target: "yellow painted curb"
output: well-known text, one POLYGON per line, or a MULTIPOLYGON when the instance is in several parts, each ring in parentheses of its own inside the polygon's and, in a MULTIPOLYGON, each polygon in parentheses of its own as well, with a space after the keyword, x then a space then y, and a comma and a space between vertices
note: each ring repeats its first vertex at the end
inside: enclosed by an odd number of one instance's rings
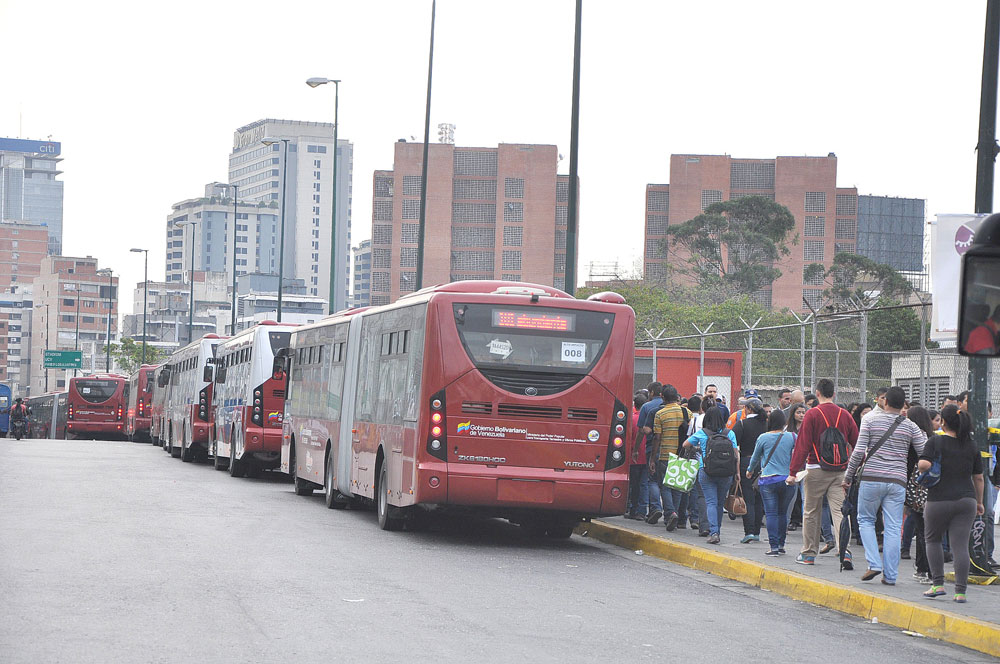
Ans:
POLYGON ((644 554, 781 594, 785 596, 867 619, 877 618, 879 622, 975 650, 996 657, 1000 657, 1000 625, 938 609, 927 604, 918 604, 812 577, 679 542, 665 539, 596 520, 582 523, 576 528, 576 533, 610 544, 633 550, 642 550, 644 554))

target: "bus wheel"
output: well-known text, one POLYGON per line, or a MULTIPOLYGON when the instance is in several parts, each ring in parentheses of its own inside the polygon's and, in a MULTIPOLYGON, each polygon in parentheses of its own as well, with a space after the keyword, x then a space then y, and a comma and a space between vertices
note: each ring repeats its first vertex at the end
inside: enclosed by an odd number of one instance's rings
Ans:
POLYGON ((399 508, 389 505, 388 496, 387 462, 383 462, 379 474, 379 479, 376 488, 376 501, 379 527, 383 530, 390 531, 400 530, 404 522, 396 514, 399 508))
POLYGON ((187 436, 183 436, 181 442, 181 450, 180 455, 182 462, 188 463, 193 461, 195 457, 195 450, 193 444, 185 447, 184 444, 186 437, 187 436))
POLYGON ((236 454, 234 440, 231 438, 230 445, 229 471, 230 477, 235 477, 237 478, 245 476, 245 470, 244 463, 240 460, 236 458, 236 454))
POLYGON ((570 521, 558 521, 549 525, 546 530, 546 537, 553 539, 568 539, 573 533, 574 529, 577 524, 576 520, 570 521))
POLYGON ((181 456, 181 449, 175 444, 172 428, 172 426, 168 433, 169 445, 169 452, 172 458, 177 458, 181 456))
POLYGON ((335 481, 334 470, 334 458, 328 449, 326 457, 324 483, 324 496, 326 505, 330 509, 345 509, 349 501, 334 486, 335 481))
POLYGON ((250 462, 245 462, 245 475, 249 478, 256 479, 261 477, 262 470, 261 466, 256 463, 252 461, 248 461, 250 462))
POLYGON ((214 466, 215 470, 219 471, 226 470, 228 466, 228 460, 221 458, 218 452, 218 442, 216 441, 213 445, 213 450, 214 466))
POLYGON ((308 496, 313 494, 314 488, 312 483, 305 481, 297 475, 297 462, 294 450, 294 440, 293 440, 290 454, 289 465, 289 474, 294 486, 294 494, 301 496, 308 496))

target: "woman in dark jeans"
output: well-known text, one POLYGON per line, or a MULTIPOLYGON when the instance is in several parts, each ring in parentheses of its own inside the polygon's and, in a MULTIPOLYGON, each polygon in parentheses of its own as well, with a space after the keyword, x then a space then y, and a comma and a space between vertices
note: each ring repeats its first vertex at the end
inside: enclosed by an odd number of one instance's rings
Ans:
MULTIPOLYGON (((919 582, 927 584, 931 583, 926 552, 923 512, 927 489, 914 485, 913 476, 916 472, 918 457, 911 447, 909 451, 908 460, 910 483, 907 488, 906 516, 903 527, 902 536, 901 559, 910 559, 910 543, 914 536, 916 540, 915 571, 913 578, 919 582)), ((921 406, 911 406, 907 412, 907 418, 914 422, 930 439, 935 435, 929 412, 921 406)))
MULTIPOLYGON (((791 499, 789 503, 789 522, 787 528, 788 531, 794 531, 801 527, 802 523, 802 511, 801 488, 800 484, 796 483, 793 487, 794 491, 791 499)), ((803 420, 807 407, 802 403, 791 406, 786 417, 787 421, 785 430, 797 436, 799 428, 803 420)))
POLYGON ((742 516, 744 535, 740 543, 759 542, 761 528, 764 516, 764 504, 760 493, 754 488, 747 475, 747 471, 759 436, 768 431, 768 418, 764 411, 763 403, 758 398, 750 398, 746 403, 747 416, 735 424, 733 430, 740 449, 740 469, 741 487, 747 510, 746 514, 742 516))
POLYGON ((757 488, 764 504, 769 544, 769 549, 764 555, 773 556, 784 554, 788 518, 787 513, 789 503, 796 492, 796 487, 787 485, 784 480, 788 477, 791 458, 796 438, 796 434, 785 431, 785 416, 781 410, 775 409, 770 414, 767 424, 767 432, 758 437, 753 454, 745 474, 748 479, 760 468, 760 475, 757 488))
MULTIPOLYGON (((942 537, 946 531, 951 542, 969 542, 973 520, 985 512, 982 500, 984 487, 982 457, 971 438, 971 419, 952 404, 941 411, 943 434, 928 440, 917 466, 922 473, 929 470, 936 457, 940 456, 940 480, 929 489, 924 511, 927 552, 932 578, 932 585, 923 595, 928 598, 944 595, 944 556, 942 537)), ((964 545, 951 548, 954 558, 955 582, 954 602, 966 603, 966 589, 970 565, 969 548, 964 545)))

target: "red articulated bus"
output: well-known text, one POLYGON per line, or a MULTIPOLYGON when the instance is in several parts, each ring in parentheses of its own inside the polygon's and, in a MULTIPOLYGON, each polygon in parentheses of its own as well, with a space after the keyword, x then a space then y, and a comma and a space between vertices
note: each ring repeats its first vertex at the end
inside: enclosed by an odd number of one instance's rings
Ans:
POLYGON ((123 439, 125 435, 126 395, 128 380, 125 376, 113 374, 101 374, 70 378, 69 382, 66 438, 115 439, 123 439))
POLYGON ((143 365, 129 377, 127 421, 126 426, 126 434, 131 441, 151 442, 151 426, 152 404, 154 385, 154 373, 159 365, 143 365))
POLYGON ((149 408, 150 418, 150 437, 154 445, 164 447, 163 435, 165 434, 164 419, 164 410, 169 392, 169 387, 161 377, 168 374, 167 364, 160 364, 154 370, 151 379, 153 383, 153 394, 149 408))
POLYGON ((628 446, 633 383, 634 313, 618 294, 603 293, 581 301, 553 288, 531 284, 490 281, 465 281, 424 289, 389 305, 340 313, 294 331, 287 354, 289 374, 282 450, 282 469, 292 474, 298 494, 323 489, 328 507, 341 507, 351 499, 374 501, 382 529, 399 529, 417 508, 460 507, 511 520, 536 535, 567 538, 580 518, 624 513, 628 480, 628 446))

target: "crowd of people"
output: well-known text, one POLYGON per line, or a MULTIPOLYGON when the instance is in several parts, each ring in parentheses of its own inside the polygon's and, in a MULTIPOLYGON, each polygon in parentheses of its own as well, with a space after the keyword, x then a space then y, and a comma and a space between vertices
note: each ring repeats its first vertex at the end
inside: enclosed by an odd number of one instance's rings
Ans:
POLYGON ((655 382, 633 396, 633 429, 636 433, 631 459, 627 518, 665 526, 667 532, 691 527, 710 544, 720 544, 727 509, 731 520, 742 517, 742 545, 761 541, 762 526, 766 531, 765 556, 786 555, 786 533, 801 528, 804 542, 794 562, 807 566, 815 565, 818 556, 834 552, 842 570, 854 570, 851 540, 864 547, 864 580, 896 585, 901 560, 914 560, 913 580, 929 586, 923 594, 928 600, 944 595, 944 564, 954 562, 954 602, 965 602, 970 565, 969 538, 977 515, 987 518, 986 541, 988 565, 1000 569, 993 557, 993 510, 1000 484, 1000 464, 982 454, 972 440, 972 424, 968 411, 969 392, 945 397, 938 410, 909 400, 901 387, 879 388, 875 403, 836 404, 833 381, 821 378, 812 393, 781 389, 776 406, 765 402, 757 391, 749 388, 731 412, 715 384, 683 400, 674 386, 655 382), (690 484, 677 481, 678 471, 698 472, 690 484))

